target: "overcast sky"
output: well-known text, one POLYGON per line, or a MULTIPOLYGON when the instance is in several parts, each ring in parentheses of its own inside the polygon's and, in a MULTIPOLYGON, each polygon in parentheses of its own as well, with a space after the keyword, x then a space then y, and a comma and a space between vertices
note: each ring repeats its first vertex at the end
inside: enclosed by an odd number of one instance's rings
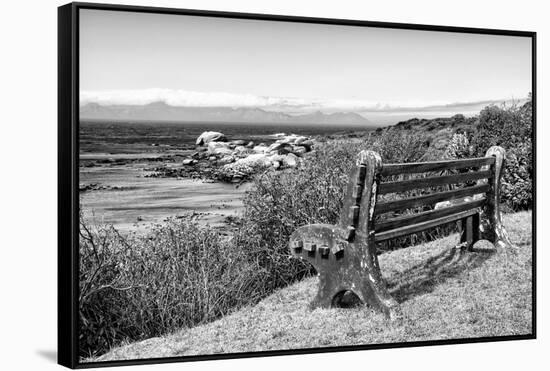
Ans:
POLYGON ((419 107, 453 103, 526 97, 531 89, 531 42, 529 38, 402 30, 279 22, 91 10, 80 10, 80 82, 82 102, 145 104, 161 100, 173 105, 213 105, 275 107, 290 110, 294 107, 334 110, 339 109, 359 110, 387 105, 399 107, 419 107))

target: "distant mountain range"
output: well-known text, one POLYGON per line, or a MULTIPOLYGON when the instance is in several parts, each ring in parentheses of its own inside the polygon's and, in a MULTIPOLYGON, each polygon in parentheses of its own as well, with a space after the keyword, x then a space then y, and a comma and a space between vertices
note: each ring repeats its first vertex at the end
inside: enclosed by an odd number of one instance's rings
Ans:
POLYGON ((171 106, 163 102, 157 102, 144 105, 102 105, 95 103, 88 103, 80 107, 80 118, 91 120, 111 120, 124 121, 131 120, 172 121, 203 122, 234 122, 261 123, 336 125, 355 126, 375 126, 372 122, 357 113, 349 112, 338 112, 325 114, 319 111, 307 114, 291 115, 280 112, 267 111, 257 108, 202 107, 193 107, 171 106))

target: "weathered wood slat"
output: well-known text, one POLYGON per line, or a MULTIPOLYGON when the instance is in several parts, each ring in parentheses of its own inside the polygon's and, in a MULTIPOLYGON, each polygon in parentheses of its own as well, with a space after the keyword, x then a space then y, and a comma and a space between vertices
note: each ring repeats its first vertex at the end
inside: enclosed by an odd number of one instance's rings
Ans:
POLYGON ((450 200, 462 197, 472 196, 476 194, 480 194, 488 192, 490 189, 490 184, 483 184, 450 191, 446 191, 432 194, 408 198, 404 199, 385 202, 377 202, 375 209, 375 215, 377 215, 392 211, 401 210, 426 205, 430 205, 441 201, 450 200))
POLYGON ((481 207, 486 203, 486 197, 478 200, 468 202, 464 202, 459 204, 439 209, 394 218, 386 221, 380 222, 375 225, 375 230, 377 233, 409 225, 432 220, 464 211, 481 207))
POLYGON ((457 160, 451 160, 428 162, 409 163, 399 164, 384 164, 380 175, 385 176, 401 174, 420 173, 424 172, 439 171, 451 169, 463 169, 473 167, 480 167, 486 165, 493 165, 495 161, 494 157, 480 157, 482 158, 477 158, 457 160))
POLYGON ((472 209, 451 215, 432 220, 403 227, 394 229, 387 231, 375 234, 375 241, 378 242, 394 238, 419 232, 441 225, 445 224, 462 219, 475 214, 480 211, 476 209, 472 209))
POLYGON ((407 191, 413 189, 423 188, 449 184, 453 184, 482 179, 489 179, 492 175, 492 171, 488 170, 483 171, 479 171, 443 176, 430 177, 399 181, 393 182, 381 183, 379 187, 378 194, 382 194, 407 191))

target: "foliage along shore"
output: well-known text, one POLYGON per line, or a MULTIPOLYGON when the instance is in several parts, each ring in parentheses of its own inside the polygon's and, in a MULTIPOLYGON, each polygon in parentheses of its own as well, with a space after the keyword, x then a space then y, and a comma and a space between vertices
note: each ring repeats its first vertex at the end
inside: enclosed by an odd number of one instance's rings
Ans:
POLYGON ((246 306, 210 323, 180 329, 167 335, 136 342, 123 344, 110 350, 104 355, 87 359, 88 362, 260 351, 312 348, 419 341, 456 339, 531 334, 533 330, 531 300, 532 278, 531 274, 532 264, 531 238, 529 234, 531 219, 530 211, 505 215, 504 221, 513 242, 519 247, 513 251, 496 251, 491 247, 468 252, 453 248, 459 242, 457 235, 380 256, 381 270, 392 294, 401 304, 403 316, 399 321, 389 321, 381 315, 361 306, 356 307, 309 310, 308 305, 315 294, 318 278, 312 277, 276 291, 255 305, 246 306))
MULTIPOLYGON (((80 249, 80 356, 87 357, 99 355, 123 342, 145 339, 213 321, 241 307, 254 304, 277 290, 314 273, 311 267, 289 256, 287 249, 288 237, 298 226, 314 223, 335 223, 338 217, 350 168, 359 150, 370 149, 379 152, 385 162, 409 162, 482 156, 491 145, 502 145, 507 151, 507 166, 503 181, 503 201, 508 211, 528 210, 532 204, 532 133, 531 104, 530 100, 523 106, 500 107, 490 106, 481 111, 478 117, 467 119, 462 116, 397 125, 369 134, 330 138, 315 145, 315 150, 303 157, 300 165, 280 171, 269 169, 256 174, 252 179, 253 185, 244 198, 245 209, 232 237, 228 239, 209 227, 201 227, 191 218, 172 220, 157 226, 146 236, 136 235, 122 236, 111 226, 90 226, 83 220, 81 224, 80 249)), ((453 231, 446 228, 413 235, 381 247, 381 251, 397 249, 404 245, 421 243, 453 231)))

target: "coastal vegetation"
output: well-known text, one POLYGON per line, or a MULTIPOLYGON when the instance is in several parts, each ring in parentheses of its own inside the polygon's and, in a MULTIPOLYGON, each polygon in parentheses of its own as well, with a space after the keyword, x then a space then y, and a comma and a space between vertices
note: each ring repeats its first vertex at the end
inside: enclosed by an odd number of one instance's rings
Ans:
MULTIPOLYGON (((450 118, 427 120, 412 119, 393 126, 363 133, 341 134, 315 138, 314 150, 302 155, 295 166, 255 168, 248 179, 253 183, 244 196, 244 212, 234 221, 235 229, 231 236, 224 236, 218 230, 199 224, 194 214, 172 219, 154 226, 146 233, 121 233, 113 226, 91 223, 83 217, 80 224, 80 295, 79 299, 80 353, 82 358, 98 356, 121 344, 163 335, 206 324, 244 308, 248 308, 280 289, 315 273, 311 266, 290 257, 287 249, 288 238, 297 226, 314 223, 336 223, 341 207, 349 170, 358 152, 364 149, 378 151, 384 162, 397 163, 483 156, 491 145, 500 145, 507 149, 507 166, 503 181, 503 202, 508 212, 529 210, 533 205, 532 182, 533 178, 531 101, 521 106, 488 106, 472 119, 458 114, 450 118)), ((519 282, 509 288, 516 294, 491 292, 496 302, 501 303, 500 295, 519 295, 519 301, 528 302, 526 285, 530 284, 530 256, 526 252, 513 266, 519 282)), ((509 318, 512 322, 517 317, 520 325, 498 323, 498 330, 488 321, 485 336, 513 330, 525 331, 526 308, 520 312, 515 303, 509 318)), ((529 249, 531 240, 529 229, 530 215, 523 212, 521 222, 524 228, 515 232, 521 248, 529 249)), ((407 267, 406 259, 417 260, 426 256, 424 249, 416 249, 393 258, 395 264, 407 267)), ((412 305, 425 305, 416 302, 415 295, 426 294, 421 290, 411 289, 397 299, 412 305)), ((473 322, 481 321, 496 308, 471 307, 473 322)), ((430 234, 408 237, 407 244, 430 241, 430 234)), ((407 341, 399 336, 403 329, 395 329, 393 336, 381 337, 382 341, 407 341)), ((397 273, 390 273, 390 282, 395 288, 405 284, 397 273)), ((477 287, 486 273, 482 271, 465 286, 477 287)), ((430 281, 430 296, 445 295, 434 288, 436 281, 430 281)), ((453 232, 453 228, 444 228, 430 233, 445 234, 453 232)), ((458 334, 439 329, 438 335, 454 337, 458 334)), ((391 246, 382 246, 381 251, 400 248, 400 242, 391 246)), ((345 344, 327 340, 326 346, 345 344)), ((419 307, 412 311, 420 316, 423 310, 419 307)), ((493 275, 498 278, 503 274, 500 270, 493 275)), ((357 343, 370 340, 357 337, 357 343)), ((423 333, 432 333, 426 327, 423 333)))

